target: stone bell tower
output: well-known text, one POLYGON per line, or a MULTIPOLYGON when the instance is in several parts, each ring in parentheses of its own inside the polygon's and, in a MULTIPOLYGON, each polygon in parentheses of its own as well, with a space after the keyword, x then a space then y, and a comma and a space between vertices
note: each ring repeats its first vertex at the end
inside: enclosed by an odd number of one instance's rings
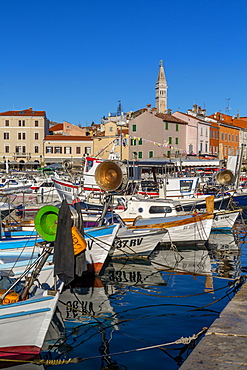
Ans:
POLYGON ((167 84, 164 69, 163 62, 161 59, 159 66, 159 70, 158 77, 155 88, 156 92, 156 103, 157 113, 167 113, 167 91, 168 87, 167 84))

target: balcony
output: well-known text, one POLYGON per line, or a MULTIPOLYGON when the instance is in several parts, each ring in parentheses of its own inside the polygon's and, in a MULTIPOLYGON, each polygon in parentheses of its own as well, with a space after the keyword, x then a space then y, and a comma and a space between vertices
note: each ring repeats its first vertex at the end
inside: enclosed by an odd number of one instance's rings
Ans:
POLYGON ((30 160, 31 158, 31 153, 17 152, 19 153, 15 152, 13 158, 14 156, 14 160, 20 159, 23 158, 27 160, 30 160))

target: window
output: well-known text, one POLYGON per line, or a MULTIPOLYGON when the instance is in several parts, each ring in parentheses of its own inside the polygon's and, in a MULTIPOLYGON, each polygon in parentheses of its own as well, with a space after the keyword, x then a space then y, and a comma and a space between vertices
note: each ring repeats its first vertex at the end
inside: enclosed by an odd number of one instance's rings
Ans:
POLYGON ((175 144, 178 144, 178 138, 175 138, 175 144))
POLYGON ((76 147, 76 154, 81 154, 81 147, 76 147))
POLYGON ((9 140, 9 132, 4 132, 4 140, 9 140))
POLYGON ((151 214, 164 213, 170 213, 172 212, 172 208, 169 206, 151 206, 149 210, 150 215, 151 214))
POLYGON ((227 140, 227 134, 225 132, 225 140, 227 140))
POLYGON ((205 146, 205 151, 207 154, 208 150, 208 143, 206 141, 205 146))
POLYGON ((21 140, 21 133, 19 131, 18 136, 18 140, 21 140))
POLYGON ((10 150, 8 145, 6 145, 5 148, 5 153, 9 153, 9 149, 10 150))
POLYGON ((232 140, 231 139, 231 137, 229 133, 228 135, 228 141, 232 140))
POLYGON ((172 137, 169 137, 169 142, 167 143, 172 144, 172 137))
POLYGON ((22 121, 22 126, 25 126, 25 120, 22 121))
POLYGON ((19 126, 21 126, 21 120, 18 121, 19 126))
POLYGON ((34 151, 35 153, 39 153, 39 146, 34 146, 34 151))
POLYGON ((167 151, 167 156, 169 159, 171 155, 171 151, 167 151))
POLYGON ((55 149, 55 153, 57 154, 61 154, 62 152, 62 147, 60 147, 56 146, 55 149))
POLYGON ((180 191, 181 193, 190 192, 192 187, 193 181, 194 180, 180 180, 180 191))
POLYGON ((153 151, 149 151, 149 158, 153 158, 153 151))
POLYGON ((22 139, 25 140, 26 138, 26 133, 22 133, 22 139))
POLYGON ((9 120, 5 120, 5 126, 9 126, 9 120))
POLYGON ((221 140, 224 140, 224 133, 221 133, 221 140))
POLYGON ((35 120, 35 127, 38 127, 39 125, 39 124, 38 120, 35 120))
POLYGON ((217 131, 215 131, 215 137, 217 140, 219 136, 219 132, 217 131))
POLYGON ((135 132, 136 132, 136 124, 133 124, 132 127, 132 131, 135 132))
POLYGON ((238 142, 238 135, 236 135, 236 142, 238 142))
POLYGON ((203 128, 201 126, 201 136, 203 136, 203 128))
POLYGON ((204 151, 203 150, 203 142, 200 142, 200 152, 204 151))
POLYGON ((91 153, 91 147, 85 147, 85 153, 86 155, 90 155, 91 153))
POLYGON ((67 154, 71 154, 71 147, 64 147, 64 153, 67 154))
POLYGON ((138 158, 141 159, 142 159, 142 154, 144 154, 140 151, 139 153, 138 151, 138 158))
POLYGON ((136 139, 131 139, 131 145, 134 146, 136 145, 136 139))
POLYGON ((140 138, 138 142, 139 145, 142 145, 142 138, 140 138))
POLYGON ((24 145, 22 148, 22 152, 23 154, 26 153, 26 147, 24 145))
POLYGON ((167 131, 169 127, 168 122, 165 122, 165 128, 167 131))
POLYGON ((53 153, 53 147, 51 146, 46 146, 46 153, 53 153))
POLYGON ((205 136, 208 137, 208 130, 206 128, 205 132, 205 136))
POLYGON ((39 133, 35 133, 34 135, 34 139, 37 140, 39 140, 39 133))
POLYGON ((214 131, 212 130, 210 130, 210 138, 213 138, 214 136, 214 131))
POLYGON ((111 125, 109 128, 109 132, 113 132, 113 127, 111 125))
POLYGON ((179 131, 179 124, 176 124, 176 131, 179 131))
POLYGON ((232 142, 234 142, 234 135, 232 133, 232 142))

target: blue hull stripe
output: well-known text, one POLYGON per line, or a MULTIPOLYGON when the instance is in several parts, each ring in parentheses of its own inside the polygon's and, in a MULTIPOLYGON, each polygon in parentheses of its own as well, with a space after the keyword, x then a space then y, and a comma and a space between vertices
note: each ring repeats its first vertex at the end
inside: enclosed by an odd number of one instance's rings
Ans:
POLYGON ((33 310, 28 311, 24 312, 20 312, 11 314, 2 315, 0 316, 0 320, 2 320, 12 318, 21 317, 29 315, 37 314, 50 311, 52 309, 48 308, 43 308, 45 309, 33 310))
MULTIPOLYGON (((19 306, 21 306, 34 303, 42 302, 48 300, 54 299, 54 296, 48 296, 39 298, 35 299, 31 299, 26 301, 24 301, 13 303, 11 305, 11 307, 16 306, 14 307, 19 306)), ((2 305, 4 306, 0 306, 0 310, 6 308, 6 305, 2 305)))

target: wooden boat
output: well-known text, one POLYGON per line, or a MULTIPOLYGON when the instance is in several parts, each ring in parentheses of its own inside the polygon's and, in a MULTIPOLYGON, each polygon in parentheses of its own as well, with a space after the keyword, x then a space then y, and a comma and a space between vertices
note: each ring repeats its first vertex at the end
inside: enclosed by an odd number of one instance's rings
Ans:
POLYGON ((184 215, 171 217, 157 218, 153 218, 145 219, 141 218, 136 221, 134 226, 129 226, 130 229, 158 229, 164 228, 168 231, 163 238, 162 243, 177 244, 179 243, 186 244, 194 243, 199 244, 204 244, 208 240, 211 230, 214 216, 213 214, 205 213, 206 214, 184 215))

